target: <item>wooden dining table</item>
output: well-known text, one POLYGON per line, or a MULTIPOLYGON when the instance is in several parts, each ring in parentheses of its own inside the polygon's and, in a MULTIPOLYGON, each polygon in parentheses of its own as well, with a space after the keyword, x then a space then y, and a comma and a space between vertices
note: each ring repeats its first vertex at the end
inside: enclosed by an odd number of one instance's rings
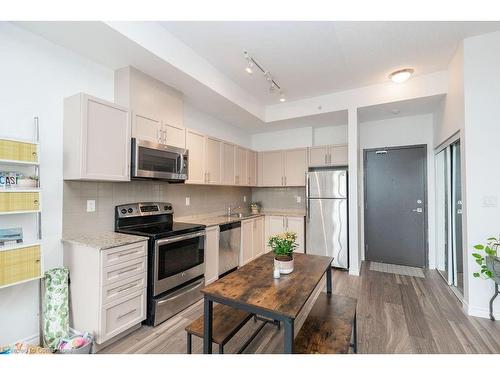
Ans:
POLYGON ((203 288, 201 292, 204 294, 204 330, 203 353, 208 354, 212 353, 213 309, 213 302, 227 305, 275 321, 282 322, 284 327, 284 353, 293 353, 294 331, 294 321, 326 273, 326 281, 327 293, 332 294, 332 257, 312 255, 298 253, 294 254, 294 271, 277 279, 273 278, 274 258, 273 253, 267 253, 252 261, 235 271, 203 288))

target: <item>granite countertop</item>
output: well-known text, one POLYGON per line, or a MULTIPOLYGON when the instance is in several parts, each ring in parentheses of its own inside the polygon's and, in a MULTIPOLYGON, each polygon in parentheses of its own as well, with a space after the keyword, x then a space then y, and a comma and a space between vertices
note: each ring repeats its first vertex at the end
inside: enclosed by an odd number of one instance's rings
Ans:
POLYGON ((174 220, 181 222, 204 225, 208 227, 215 226, 232 223, 267 215, 278 216, 292 216, 305 217, 305 210, 264 210, 257 214, 253 214, 245 213, 249 216, 240 217, 234 216, 229 217, 221 213, 213 214, 209 215, 189 216, 177 218, 174 220))
POLYGON ((111 232, 100 232, 102 233, 83 234, 75 235, 66 237, 61 240, 64 242, 71 243, 72 244, 81 245, 100 250, 103 250, 111 248, 139 242, 143 241, 147 241, 147 237, 138 236, 119 233, 111 232))

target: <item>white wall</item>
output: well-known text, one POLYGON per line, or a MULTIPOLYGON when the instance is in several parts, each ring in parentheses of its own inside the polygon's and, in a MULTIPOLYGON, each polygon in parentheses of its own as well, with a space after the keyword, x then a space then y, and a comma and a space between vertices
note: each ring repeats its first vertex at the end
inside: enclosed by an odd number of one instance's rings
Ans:
MULTIPOLYGON (((9 23, 1 22, 0 27, 0 86, 0 135, 4 136, 33 138, 33 116, 39 116, 41 129, 41 172, 43 215, 43 246, 45 269, 62 265, 62 247, 60 242, 62 225, 62 132, 63 98, 81 91, 106 99, 113 99, 113 72, 80 57, 69 51, 54 45, 9 23)), ((0 290, 0 343, 4 344, 38 334, 38 283, 32 282, 0 290)))
POLYGON ((347 125, 341 125, 337 126, 323 127, 313 128, 313 146, 317 146, 335 144, 347 144, 348 141, 347 136, 348 132, 347 125))
POLYGON ((347 125, 337 125, 339 126, 315 127, 306 127, 269 132, 261 133, 252 135, 252 148, 258 151, 277 150, 335 144, 347 144, 347 125))
POLYGON ((252 148, 252 137, 249 133, 242 129, 219 120, 201 111, 186 103, 184 104, 184 126, 198 131, 204 134, 219 138, 245 147, 252 148))
MULTIPOLYGON (((430 268, 435 268, 435 183, 433 141, 433 115, 430 114, 415 116, 376 121, 360 123, 359 126, 360 148, 360 167, 359 176, 363 176, 363 150, 372 148, 402 146, 422 144, 427 144, 427 190, 428 200, 427 205, 429 249, 428 259, 430 268)), ((360 246, 362 250, 362 255, 364 260, 364 211, 362 208, 359 213, 360 218, 359 224, 361 236, 360 246)), ((360 195, 360 207, 364 207, 363 181, 362 177, 358 183, 360 195)))
MULTIPOLYGON (((485 239, 491 236, 497 236, 500 231, 500 209, 497 204, 493 207, 486 207, 483 201, 488 197, 498 199, 500 192, 500 176, 497 171, 499 158, 498 147, 498 139, 500 139, 500 117, 499 113, 500 103, 500 76, 497 71, 500 64, 500 32, 464 39, 464 88, 465 124, 466 206, 465 212, 466 230, 466 236, 464 240, 464 279, 466 298, 468 302, 468 310, 470 314, 480 316, 487 316, 488 302, 493 293, 493 283, 471 277, 478 267, 470 255, 472 247, 479 243, 484 243, 485 239)), ((500 314, 500 301, 496 300, 495 309, 500 314)))
POLYGON ((434 146, 437 146, 460 130, 463 130, 464 126, 464 55, 463 44, 459 45, 448 67, 448 92, 442 102, 437 114, 434 129, 434 146))

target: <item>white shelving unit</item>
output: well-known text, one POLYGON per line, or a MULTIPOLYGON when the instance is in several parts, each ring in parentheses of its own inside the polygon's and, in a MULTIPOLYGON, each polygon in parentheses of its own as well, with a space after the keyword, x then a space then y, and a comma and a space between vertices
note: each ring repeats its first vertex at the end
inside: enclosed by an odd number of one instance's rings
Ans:
MULTIPOLYGON (((43 266, 43 254, 41 232, 41 213, 42 215, 40 180, 40 171, 39 122, 37 117, 34 118, 35 136, 35 140, 18 139, 7 137, 0 137, 0 141, 14 142, 32 145, 36 148, 37 161, 29 161, 6 159, 0 158, 0 171, 6 167, 13 168, 19 167, 33 172, 33 175, 38 177, 37 187, 21 187, 0 189, 0 194, 11 193, 38 193, 37 200, 38 200, 37 209, 15 210, 17 211, 0 211, 0 217, 20 215, 34 215, 36 222, 34 233, 28 234, 24 231, 23 225, 23 242, 0 246, 0 267, 7 267, 8 261, 2 257, 6 252, 24 249, 32 249, 38 246, 39 256, 39 260, 34 259, 39 263, 39 269, 36 277, 27 276, 31 273, 26 272, 26 278, 15 279, 11 282, 7 282, 2 278, 0 278, 0 289, 36 280, 43 278, 44 267, 43 266)), ((6 269, 0 269, 0 275, 6 272, 6 269)))

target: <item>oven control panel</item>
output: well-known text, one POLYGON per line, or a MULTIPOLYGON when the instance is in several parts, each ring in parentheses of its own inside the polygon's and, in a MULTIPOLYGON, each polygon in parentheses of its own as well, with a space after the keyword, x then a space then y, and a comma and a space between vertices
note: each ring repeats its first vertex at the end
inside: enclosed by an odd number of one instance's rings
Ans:
POLYGON ((171 203, 165 202, 144 202, 140 203, 135 203, 117 206, 116 207, 116 213, 119 218, 145 216, 165 214, 173 214, 173 207, 171 203))

